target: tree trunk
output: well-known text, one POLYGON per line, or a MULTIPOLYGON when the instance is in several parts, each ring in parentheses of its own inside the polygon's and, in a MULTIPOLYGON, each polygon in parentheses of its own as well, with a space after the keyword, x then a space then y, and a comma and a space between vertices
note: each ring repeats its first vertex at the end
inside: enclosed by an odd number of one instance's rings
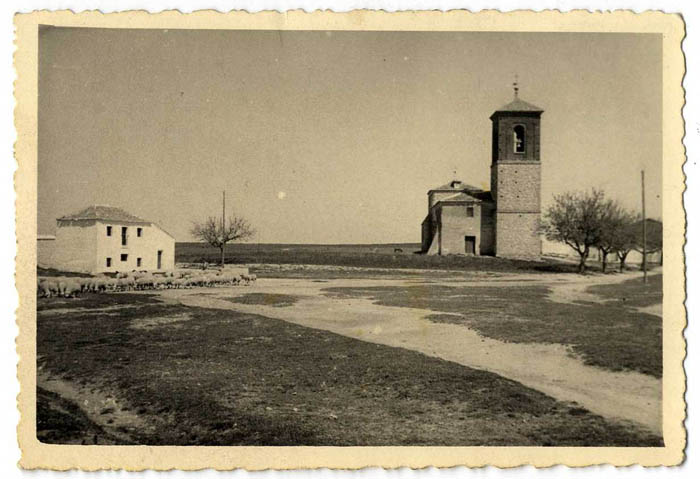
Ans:
POLYGON ((625 261, 628 253, 623 253, 625 254, 618 254, 618 257, 620 261, 619 271, 622 272, 624 272, 625 266, 625 261))
POLYGON ((607 265, 607 258, 608 252, 604 250, 601 250, 602 262, 602 272, 605 273, 606 273, 607 265))
POLYGON ((224 267, 225 263, 225 251, 224 253, 225 244, 220 246, 221 254, 221 264, 222 268, 224 267))
POLYGON ((580 254, 580 261, 578 269, 578 271, 581 275, 585 272, 586 266, 586 261, 588 257, 589 253, 589 249, 587 246, 582 253, 578 253, 580 254))

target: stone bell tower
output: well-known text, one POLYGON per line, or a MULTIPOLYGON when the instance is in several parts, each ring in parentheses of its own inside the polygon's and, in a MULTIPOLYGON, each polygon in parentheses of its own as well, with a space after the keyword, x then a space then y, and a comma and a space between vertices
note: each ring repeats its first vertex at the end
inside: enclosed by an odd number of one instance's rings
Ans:
POLYGON ((495 256, 517 258, 539 258, 543 249, 539 232, 540 218, 540 193, 541 176, 540 153, 540 118, 544 110, 518 98, 518 85, 516 80, 514 84, 514 101, 498 109, 491 115, 492 131, 491 193, 496 204, 495 223, 495 256))

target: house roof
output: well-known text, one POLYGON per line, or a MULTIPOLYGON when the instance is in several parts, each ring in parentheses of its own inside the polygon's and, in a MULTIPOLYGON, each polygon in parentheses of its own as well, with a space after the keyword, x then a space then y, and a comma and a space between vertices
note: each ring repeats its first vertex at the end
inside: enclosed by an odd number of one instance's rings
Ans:
POLYGON ((173 235, 156 223, 141 218, 131 214, 120 208, 103 205, 93 205, 77 213, 58 218, 58 221, 98 220, 119 223, 126 223, 150 225, 156 227, 175 240, 173 235))
POLYGON ((531 104, 520 99, 521 98, 516 97, 513 101, 503 106, 495 111, 495 113, 504 112, 537 112, 542 113, 544 110, 537 106, 531 104))
POLYGON ((98 220, 135 223, 151 224, 151 222, 131 214, 120 208, 103 205, 93 205, 77 213, 58 218, 58 220, 98 220))

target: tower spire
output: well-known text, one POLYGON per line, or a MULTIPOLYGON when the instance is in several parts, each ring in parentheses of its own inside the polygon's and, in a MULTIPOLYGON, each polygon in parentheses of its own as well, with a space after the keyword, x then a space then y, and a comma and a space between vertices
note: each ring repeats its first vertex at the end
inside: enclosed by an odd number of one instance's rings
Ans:
POLYGON ((518 96, 519 88, 518 79, 518 75, 516 72, 515 77, 515 79, 513 83, 514 92, 514 96, 517 100, 518 96))

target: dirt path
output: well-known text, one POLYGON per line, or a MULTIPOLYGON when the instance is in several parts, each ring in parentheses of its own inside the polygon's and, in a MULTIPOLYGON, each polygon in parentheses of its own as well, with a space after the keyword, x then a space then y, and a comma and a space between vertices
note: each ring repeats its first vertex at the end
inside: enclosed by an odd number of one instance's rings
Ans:
MULTIPOLYGON (((507 343, 483 337, 463 326, 429 321, 425 317, 435 312, 427 310, 376 305, 371 300, 362 298, 332 298, 324 295, 322 290, 329 287, 390 286, 415 285, 417 281, 392 279, 364 280, 353 279, 331 280, 322 283, 300 279, 261 279, 252 287, 208 290, 203 295, 201 290, 169 290, 161 292, 164 298, 192 306, 227 309, 279 319, 308 327, 326 330, 365 341, 409 349, 471 367, 488 370, 564 401, 574 401, 591 411, 606 417, 632 421, 645 426, 657 434, 662 434, 661 400, 662 380, 634 372, 612 372, 586 365, 569 355, 565 346, 555 345, 507 343), (285 307, 234 303, 225 299, 251 293, 282 294, 299 296, 298 302, 285 307)), ((545 275, 528 278, 520 275, 512 278, 506 277, 471 284, 475 286, 493 286, 504 280, 512 285, 515 279, 532 284, 539 282, 553 286, 553 296, 560 300, 568 300, 591 284, 610 278, 615 281, 629 279, 629 275, 618 275, 583 283, 578 278, 568 281, 545 275)), ((450 280, 444 284, 458 284, 450 280)))

